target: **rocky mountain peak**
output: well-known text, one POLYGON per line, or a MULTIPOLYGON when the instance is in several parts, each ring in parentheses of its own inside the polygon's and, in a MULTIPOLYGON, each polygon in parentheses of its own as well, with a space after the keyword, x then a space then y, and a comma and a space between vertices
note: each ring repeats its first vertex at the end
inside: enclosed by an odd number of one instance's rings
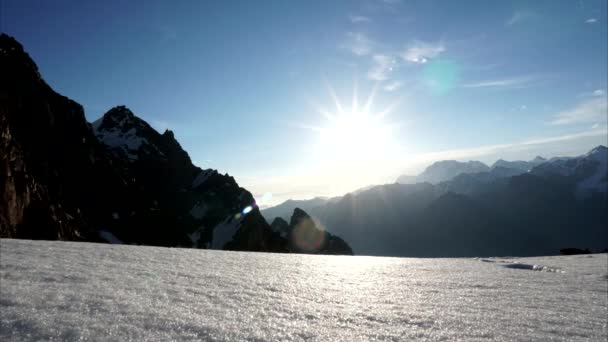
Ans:
POLYGON ((278 233, 283 237, 285 238, 288 234, 289 230, 289 225, 285 220, 280 217, 276 217, 272 222, 270 227, 273 231, 278 233))
POLYGON ((299 223, 306 219, 310 220, 310 216, 303 210, 299 208, 295 208, 292 216, 290 222, 290 226, 293 227, 297 226, 299 223))
POLYGON ((149 124, 135 115, 130 109, 123 105, 112 108, 99 119, 92 123, 92 127, 95 135, 101 143, 105 145, 114 155, 120 158, 132 161, 139 159, 142 155, 147 157, 158 158, 164 158, 164 153, 162 150, 160 140, 160 134, 153 129, 149 124))
POLYGON ((607 146, 599 145, 588 152, 586 155, 595 158, 593 159, 604 160, 608 157, 608 150, 607 146))
POLYGON ((103 132, 113 131, 114 130, 122 132, 126 132, 132 129, 139 131, 147 131, 153 129, 146 122, 136 116, 130 109, 123 105, 113 107, 100 118, 92 123, 94 129, 96 134, 103 132))
MULTIPOLYGON (((2 33, 0 36, 0 59, 2 59, 0 65, 5 66, 11 65, 14 69, 11 71, 16 72, 28 72, 36 79, 40 80, 41 78, 37 66, 26 51, 25 52, 21 44, 12 37, 2 33)), ((6 77, 4 72, 2 77, 6 77)))
POLYGON ((165 137, 169 139, 175 139, 173 131, 172 131, 168 129, 167 128, 163 134, 162 133, 163 137, 165 137))

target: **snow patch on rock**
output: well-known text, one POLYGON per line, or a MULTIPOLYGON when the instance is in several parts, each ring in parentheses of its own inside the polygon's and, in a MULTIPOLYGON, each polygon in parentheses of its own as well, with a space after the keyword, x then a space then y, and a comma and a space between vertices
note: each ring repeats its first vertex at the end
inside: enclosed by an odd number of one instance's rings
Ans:
MULTIPOLYGON (((109 130, 101 130, 95 129, 95 134, 99 141, 109 147, 122 149, 128 157, 129 159, 134 160, 139 159, 136 152, 144 145, 149 145, 149 142, 145 138, 138 136, 135 128, 132 128, 126 132, 122 132, 119 128, 113 128, 109 130)), ((96 121, 92 127, 99 127, 96 121)))
POLYGON ((200 240, 202 233, 203 229, 204 231, 204 226, 202 226, 190 234, 188 234, 188 236, 192 243, 192 247, 198 247, 198 244, 200 240))
POLYGON ((216 226, 213 231, 213 237, 211 245, 211 249, 221 249, 230 241, 231 241, 234 235, 238 230, 245 215, 241 215, 238 219, 231 215, 227 217, 224 221, 216 226))
POLYGON ((608 150, 604 147, 597 147, 588 153, 586 156, 594 160, 598 163, 597 169, 593 175, 582 181, 577 184, 577 194, 580 196, 590 192, 600 192, 604 193, 608 191, 608 150))
POLYGON ((112 233, 108 231, 103 230, 101 230, 97 232, 101 238, 107 242, 113 244, 123 244, 123 242, 119 239, 112 233))

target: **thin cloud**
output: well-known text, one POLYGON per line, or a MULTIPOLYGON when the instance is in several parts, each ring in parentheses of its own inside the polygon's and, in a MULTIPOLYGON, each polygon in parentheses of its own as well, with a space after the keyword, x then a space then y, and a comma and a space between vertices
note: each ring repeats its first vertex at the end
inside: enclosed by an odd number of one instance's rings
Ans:
POLYGON ((597 22, 598 20, 595 18, 590 18, 586 20, 585 19, 585 23, 592 24, 597 22))
POLYGON ((351 15, 353 14, 349 15, 349 18, 351 22, 356 24, 361 23, 366 23, 371 22, 371 19, 369 17, 358 15, 351 15))
POLYGON ((368 73, 368 78, 371 80, 380 81, 388 79, 389 74, 393 71, 396 64, 395 58, 386 55, 378 54, 373 56, 373 60, 374 64, 368 73))
POLYGON ((533 13, 526 11, 515 11, 509 18, 506 22, 506 26, 511 26, 533 17, 533 13))
POLYGON ((534 76, 523 76, 517 77, 504 79, 488 80, 481 81, 463 84, 462 87, 467 88, 525 88, 531 86, 538 81, 538 77, 534 76))
POLYGON ((571 109, 559 113, 555 115, 553 120, 548 124, 555 125, 563 125, 581 123, 604 122, 607 120, 608 110, 608 101, 605 94, 601 94, 601 95, 586 99, 581 102, 571 109))
POLYGON ((607 128, 594 129, 589 130, 576 133, 557 136, 525 140, 520 142, 490 145, 467 149, 458 149, 427 153, 414 156, 413 160, 420 162, 428 162, 440 160, 453 159, 458 160, 497 154, 503 153, 509 151, 525 150, 533 147, 539 145, 554 143, 577 140, 583 138, 602 136, 608 134, 607 128))
POLYGON ((601 89, 598 89, 596 90, 592 93, 594 97, 595 96, 599 96, 597 97, 605 95, 606 93, 605 91, 601 89))
POLYGON ((348 40, 344 47, 349 50, 355 55, 360 56, 364 56, 370 54, 372 51, 372 42, 365 34, 361 33, 348 32, 347 35, 348 40))
POLYGON ((439 43, 429 43, 417 41, 410 46, 406 51, 401 54, 402 59, 408 62, 421 64, 425 63, 429 60, 437 57, 446 50, 443 44, 439 43))
POLYGON ((398 90, 404 84, 400 81, 392 81, 384 86, 383 89, 388 92, 390 92, 398 90))

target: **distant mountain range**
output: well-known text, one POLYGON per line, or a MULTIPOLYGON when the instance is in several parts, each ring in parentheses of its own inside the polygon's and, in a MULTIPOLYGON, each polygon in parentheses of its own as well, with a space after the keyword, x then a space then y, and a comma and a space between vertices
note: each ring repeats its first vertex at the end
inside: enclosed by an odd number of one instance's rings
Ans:
MULTIPOLYGON (((427 181, 409 184, 396 183, 377 186, 326 201, 319 200, 298 202, 322 226, 348 240, 356 254, 431 257, 510 255, 528 256, 557 254, 562 247, 578 247, 602 250, 608 247, 608 148, 599 145, 584 155, 572 158, 553 158, 549 160, 538 157, 528 162, 509 162, 500 160, 490 167, 479 162, 465 162, 447 161, 434 163, 417 178, 427 181)), ((268 219, 270 215, 282 212, 271 207, 261 213, 268 219)), ((282 210, 290 206, 289 201, 278 206, 282 210)))
POLYGON ((233 177, 214 170, 195 167, 170 130, 161 134, 123 105, 114 107, 92 124, 86 122, 82 106, 56 92, 43 80, 36 65, 18 42, 3 33, 0 37, 0 158, 0 237, 34 239, 88 241, 253 251, 336 254, 355 254, 411 256, 556 255, 560 249, 570 247, 601 249, 608 247, 608 153, 605 146, 599 146, 579 157, 545 159, 538 157, 531 161, 498 161, 490 167, 480 162, 441 161, 430 166, 418 176, 400 178, 405 184, 398 183, 368 187, 340 197, 287 202, 260 212, 250 192, 240 187, 233 177))
MULTIPOLYGON (((0 38, 0 97, 1 101, 0 124, 0 238, 12 238, 89 241, 252 251, 340 254, 352 254, 350 247, 341 239, 328 235, 325 243, 314 249, 298 249, 284 236, 273 231, 260 213, 250 192, 240 187, 232 176, 210 169, 201 169, 193 164, 170 130, 160 134, 124 106, 114 107, 92 124, 86 122, 82 106, 52 90, 42 78, 36 65, 18 42, 3 33, 0 38)), ((299 221, 290 229, 317 236, 318 229, 303 220, 300 228, 299 221)), ((303 211, 299 211, 299 217, 307 216, 303 211)))
POLYGON ((407 175, 403 175, 397 178, 396 182, 403 184, 410 184, 427 182, 433 184, 437 184, 441 182, 448 181, 462 174, 489 172, 496 169, 509 170, 514 170, 509 173, 519 172, 526 172, 546 161, 543 157, 538 156, 530 161, 508 161, 501 159, 497 160, 491 167, 479 161, 474 161, 462 162, 454 160, 447 160, 435 162, 429 166, 420 174, 416 176, 407 175))

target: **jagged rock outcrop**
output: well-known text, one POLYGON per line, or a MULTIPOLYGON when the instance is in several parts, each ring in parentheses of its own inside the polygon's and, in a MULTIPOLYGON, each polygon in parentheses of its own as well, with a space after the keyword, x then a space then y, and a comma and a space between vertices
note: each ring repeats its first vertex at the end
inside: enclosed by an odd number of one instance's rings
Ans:
POLYGON ((233 177, 221 174, 214 170, 203 170, 194 166, 169 129, 161 135, 124 106, 114 107, 92 125, 86 122, 82 106, 52 90, 41 77, 35 64, 17 41, 3 33, 0 37, 0 181, 0 237, 100 241, 100 236, 127 243, 257 251, 286 251, 286 240, 271 230, 256 206, 252 195, 237 184, 233 177))
POLYGON ((118 106, 110 110, 92 125, 97 137, 105 146, 109 154, 120 163, 123 174, 133 182, 132 187, 138 201, 119 212, 113 223, 119 227, 111 232, 123 241, 160 245, 174 245, 221 249, 261 251, 284 251, 284 244, 274 238, 272 230, 261 216, 252 195, 246 190, 238 186, 234 178, 211 169, 203 170, 193 165, 188 155, 174 138, 174 134, 167 129, 162 135, 124 106, 118 106))
POLYGON ((282 237, 287 237, 287 236, 289 232, 289 225, 284 219, 280 217, 276 217, 272 222, 271 225, 271 229, 275 232, 279 233, 282 237))
MULTIPOLYGON (((289 250, 296 253, 319 254, 342 255, 353 255, 352 249, 344 240, 337 236, 333 235, 322 229, 318 228, 315 222, 307 213, 297 207, 294 211, 289 224, 287 237, 289 250)), ((284 226, 280 221, 275 226, 279 225, 284 226)))
POLYGON ((36 65, 18 42, 5 34, 0 36, 0 125, 0 192, 2 196, 0 203, 0 236, 21 238, 87 240, 95 239, 94 230, 90 222, 111 208, 110 199, 112 194, 125 188, 120 176, 115 172, 85 119, 82 107, 75 102, 53 91, 41 77, 36 65))

